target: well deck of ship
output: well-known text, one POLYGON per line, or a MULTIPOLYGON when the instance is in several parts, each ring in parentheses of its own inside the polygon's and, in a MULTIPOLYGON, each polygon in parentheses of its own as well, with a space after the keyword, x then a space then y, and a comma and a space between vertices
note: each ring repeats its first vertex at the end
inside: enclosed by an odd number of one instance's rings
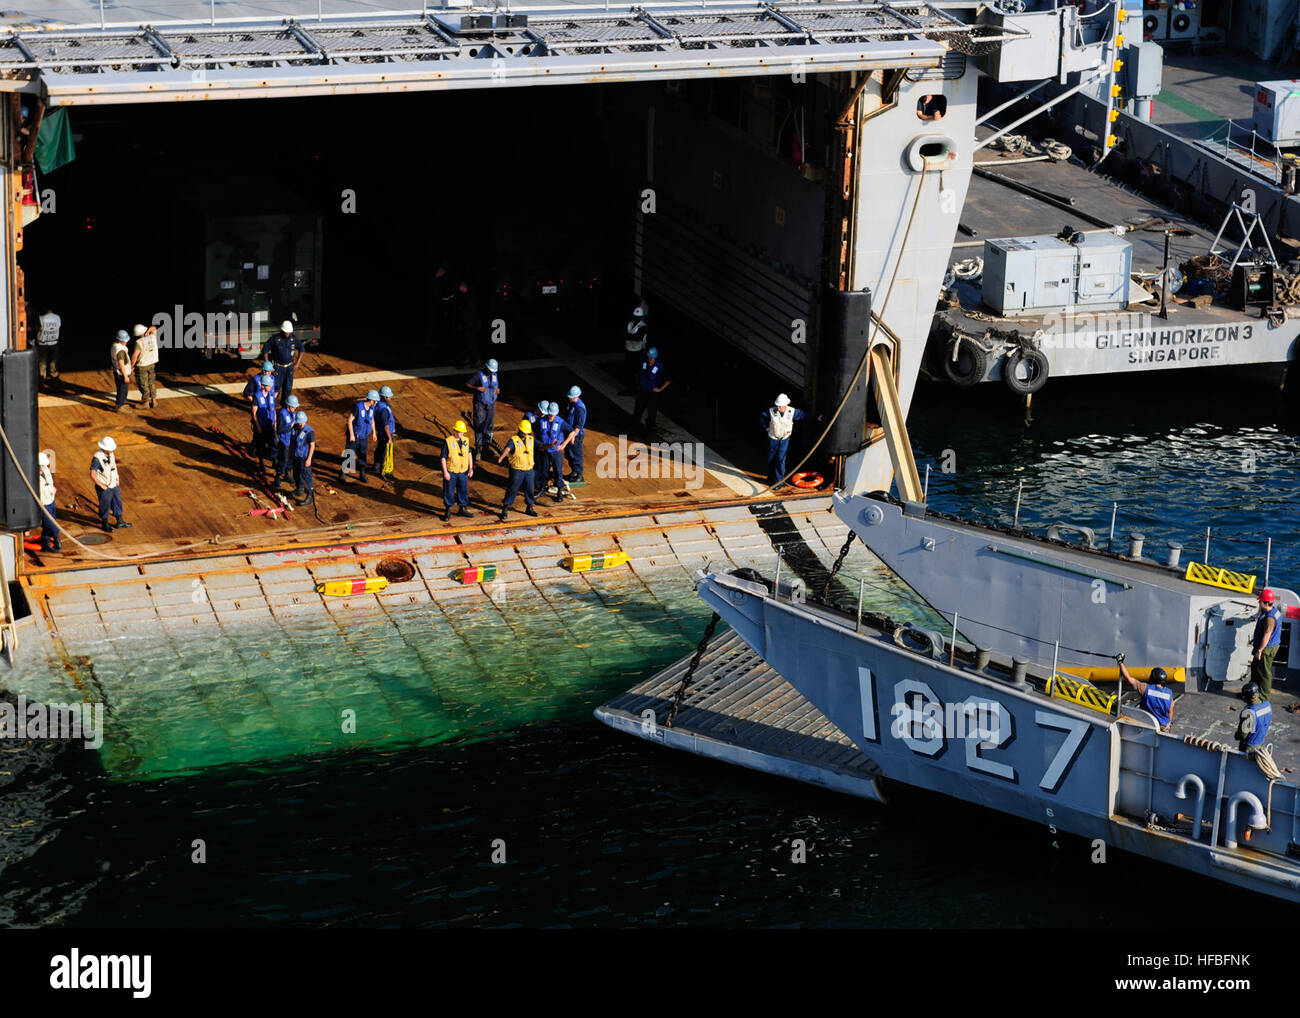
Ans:
MULTIPOLYGON (((241 393, 255 366, 226 359, 208 374, 170 375, 164 354, 157 407, 147 410, 132 387, 133 411, 114 413, 111 381, 107 370, 64 371, 57 385, 44 387, 39 404, 41 447, 54 453, 59 520, 72 536, 100 534, 88 469, 97 440, 107 434, 116 438, 125 512, 133 528, 116 531, 88 555, 65 541, 63 555, 27 554, 24 572, 116 564, 109 556, 166 557, 253 553, 277 548, 345 544, 385 537, 456 533, 492 529, 504 495, 506 468, 491 459, 478 463, 470 487, 470 517, 441 522, 443 507, 439 450, 443 436, 472 405, 464 382, 472 369, 462 366, 386 371, 331 353, 309 353, 294 388, 317 433, 316 505, 298 508, 288 517, 253 516, 248 466, 227 451, 211 428, 218 427, 242 446, 250 437, 249 414, 241 393), (347 409, 368 390, 386 384, 394 388, 398 431, 395 478, 337 483, 347 409)), ((496 415, 496 439, 503 444, 526 409, 541 395, 560 402, 571 384, 581 384, 592 417, 585 444, 585 484, 559 505, 549 496, 538 500, 539 520, 522 516, 523 500, 518 499, 509 524, 548 524, 682 510, 750 501, 763 491, 762 451, 755 442, 753 462, 742 468, 705 449, 707 471, 688 476, 663 461, 652 472, 669 476, 617 476, 601 466, 601 446, 617 450, 620 434, 629 433, 631 398, 615 395, 621 386, 601 366, 611 358, 583 358, 556 342, 541 358, 511 361, 502 356, 502 399, 496 415)), ((694 443, 695 438, 661 413, 655 442, 694 443)))

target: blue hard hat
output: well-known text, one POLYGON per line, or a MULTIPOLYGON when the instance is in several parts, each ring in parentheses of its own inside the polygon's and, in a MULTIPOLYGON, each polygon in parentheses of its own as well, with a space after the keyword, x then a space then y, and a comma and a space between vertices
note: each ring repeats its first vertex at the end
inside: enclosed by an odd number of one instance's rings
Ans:
POLYGON ((274 363, 268 360, 262 363, 262 371, 270 372, 274 370, 274 363))
POLYGON ((498 362, 494 359, 489 358, 485 364, 487 370, 494 373, 498 371, 498 362))
POLYGON ((394 395, 393 390, 388 386, 383 386, 380 390, 380 396, 384 399, 391 399, 394 395))
POLYGON ((365 399, 371 401, 379 402, 380 396, 378 391, 372 389, 367 392, 365 399))
POLYGON ((570 388, 568 395, 570 399, 581 397, 581 389, 575 385, 570 388))
POLYGON ((307 423, 308 417, 306 413, 299 410, 295 416, 296 423, 300 425, 307 423))
POLYGON ((295 395, 289 395, 286 400, 286 406, 291 409, 296 409, 299 405, 299 398, 295 395))
POLYGON ((125 330, 118 330, 116 334, 116 340, 125 343, 129 341, 129 337, 125 330))
POLYGON ((650 358, 658 358, 658 352, 657 348, 651 347, 647 352, 647 356, 650 358))
POLYGON ((544 415, 548 413, 548 401, 543 400, 538 403, 538 412, 544 415))
POLYGON ((558 404, 554 402, 550 402, 548 408, 548 414, 553 415, 558 414, 559 410, 558 404))

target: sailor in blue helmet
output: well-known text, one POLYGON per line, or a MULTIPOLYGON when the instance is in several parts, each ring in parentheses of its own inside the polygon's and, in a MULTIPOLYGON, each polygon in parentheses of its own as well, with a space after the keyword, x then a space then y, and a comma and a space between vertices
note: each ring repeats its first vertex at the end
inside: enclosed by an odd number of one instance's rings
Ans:
POLYGON ((251 401, 254 453, 258 458, 260 470, 264 470, 268 459, 274 462, 275 452, 276 422, 276 398, 273 376, 263 374, 251 401))
MULTIPOLYGON (((544 487, 543 480, 545 469, 543 449, 539 446, 535 449, 534 462, 534 468, 529 474, 529 489, 536 497, 544 487)), ((548 411, 549 401, 541 400, 535 410, 530 409, 524 413, 523 419, 529 422, 534 440, 540 440, 541 426, 548 411)))
POLYGON ((1253 682, 1246 682, 1239 693, 1245 705, 1240 714, 1236 733, 1239 751, 1247 753, 1254 751, 1266 744, 1268 730, 1272 720, 1272 711, 1270 703, 1264 698, 1258 685, 1253 682))
POLYGON ((537 481, 535 490, 539 493, 545 490, 546 484, 552 480, 555 485, 555 502, 561 502, 567 486, 563 474, 564 451, 572 436, 571 428, 564 420, 558 417, 559 407, 557 403, 551 401, 546 408, 546 415, 540 422, 538 440, 542 459, 541 478, 537 481))
POLYGON ((360 481, 365 483, 369 449, 369 438, 374 429, 375 417, 375 409, 381 398, 377 390, 372 389, 368 391, 364 399, 357 401, 350 410, 346 421, 347 442, 340 466, 339 481, 344 481, 349 467, 354 467, 360 481))
POLYGON ((638 373, 636 398, 633 413, 634 425, 640 428, 643 415, 645 416, 644 428, 647 433, 652 433, 655 426, 659 395, 670 385, 670 379, 665 367, 658 358, 658 349, 652 346, 648 351, 638 373))
POLYGON ((286 401, 293 388, 295 371, 300 364, 305 352, 305 346, 302 340, 294 334, 294 323, 286 319, 281 325, 280 330, 269 338, 264 345, 260 354, 261 359, 272 362, 276 381, 276 390, 282 401, 286 401))
POLYGON ((1164 668, 1156 667, 1151 669, 1148 681, 1144 682, 1133 678, 1124 664, 1124 655, 1120 653, 1116 658, 1123 678, 1142 698, 1142 707, 1155 718, 1162 731, 1169 731, 1174 704, 1173 694, 1168 687, 1168 677, 1164 668))
POLYGON ((494 359, 487 359, 483 369, 474 374, 467 382, 468 387, 474 391, 472 414, 477 455, 481 458, 489 447, 493 438, 495 407, 499 394, 498 362, 494 359))
POLYGON ((384 463, 389 449, 396 437, 396 428, 395 415, 392 405, 394 394, 392 389, 385 385, 378 391, 379 399, 374 408, 374 424, 376 432, 376 441, 374 465, 375 472, 383 476, 384 463))
POLYGON ((264 381, 270 383, 272 399, 276 397, 278 391, 275 385, 275 376, 273 363, 268 360, 262 363, 260 372, 251 376, 243 389, 243 398, 249 403, 252 420, 252 432, 251 445, 252 451, 256 452, 259 434, 257 423, 257 402, 263 388, 264 381))
POLYGON ((314 483, 312 471, 312 461, 316 445, 316 437, 313 429, 308 422, 308 415, 300 410, 295 415, 295 425, 292 432, 291 445, 295 489, 293 495, 300 505, 314 497, 314 483))
POLYGON ((291 476, 293 460, 291 449, 296 416, 299 406, 298 396, 290 395, 283 406, 277 413, 276 420, 275 475, 273 484, 278 485, 288 480, 291 476))
POLYGON ((583 442, 587 417, 587 409, 581 398, 581 389, 575 384, 568 392, 568 402, 564 418, 573 435, 565 454, 570 464, 570 472, 566 480, 573 482, 583 482, 583 442))

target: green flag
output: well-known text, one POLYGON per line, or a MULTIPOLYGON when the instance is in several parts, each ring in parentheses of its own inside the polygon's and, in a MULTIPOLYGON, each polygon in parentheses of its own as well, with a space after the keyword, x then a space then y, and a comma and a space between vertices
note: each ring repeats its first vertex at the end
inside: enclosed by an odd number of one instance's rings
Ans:
POLYGON ((41 170, 48 173, 72 161, 75 157, 75 152, 70 121, 66 108, 59 108, 47 113, 43 118, 38 133, 35 151, 35 156, 41 170))

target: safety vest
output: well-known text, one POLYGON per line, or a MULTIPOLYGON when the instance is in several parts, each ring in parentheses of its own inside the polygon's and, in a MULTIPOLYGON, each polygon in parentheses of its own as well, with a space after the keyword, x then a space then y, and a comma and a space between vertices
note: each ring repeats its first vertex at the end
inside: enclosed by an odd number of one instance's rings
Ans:
POLYGON ((290 444, 295 421, 295 411, 283 407, 277 414, 277 436, 280 443, 286 446, 290 444))
POLYGON ((482 392, 475 391, 474 400, 486 406, 495 404, 497 397, 497 391, 499 387, 497 374, 478 371, 475 384, 485 388, 482 392))
POLYGON ((784 412, 774 406, 769 411, 769 420, 767 431, 769 437, 776 440, 789 439, 792 433, 794 420, 794 410, 789 407, 784 408, 784 412))
POLYGON ((455 437, 447 437, 445 444, 444 454, 446 461, 446 467, 449 473, 454 474, 466 473, 470 465, 470 456, 468 442, 465 438, 455 437))
POLYGON ((625 351, 633 353, 638 353, 645 349, 648 337, 648 330, 645 320, 635 319, 627 324, 627 336, 625 340, 625 351))
POLYGON ((1144 698, 1144 706, 1156 719, 1162 728, 1170 724, 1173 701, 1172 693, 1168 689, 1148 684, 1146 690, 1144 698))
POLYGON ((61 324, 60 316, 52 312, 40 316, 40 330, 37 341, 38 345, 54 345, 58 343, 61 324))
MULTIPOLYGON (((580 398, 569 403, 564 419, 571 429, 580 431, 584 430, 587 418, 587 408, 580 398)), ((581 440, 581 436, 574 441, 581 440)))
POLYGON ((382 400, 374 407, 373 416, 382 437, 390 428, 395 433, 396 429, 395 418, 390 404, 382 400))
POLYGON ((273 423, 275 416, 276 395, 272 386, 266 388, 259 386, 253 397, 257 420, 260 424, 267 425, 273 423))
POLYGON ((110 367, 114 374, 124 376, 129 373, 129 357, 126 344, 119 341, 114 341, 111 346, 110 351, 110 367), (126 355, 126 364, 119 364, 119 355, 126 355))
POLYGON ((657 360, 652 366, 647 360, 642 363, 640 374, 640 382, 639 387, 641 392, 649 392, 656 388, 659 381, 658 377, 662 364, 657 360))
POLYGON ((1280 610, 1275 606, 1262 613, 1257 621, 1254 637, 1254 641, 1258 641, 1266 627, 1268 619, 1272 619, 1274 623, 1273 631, 1267 644, 1257 649, 1266 649, 1280 645, 1282 623, 1280 610))
POLYGON ((1241 714, 1251 713, 1254 717, 1254 730, 1244 741, 1247 746, 1254 746, 1263 744, 1266 740, 1267 731, 1271 723, 1271 706, 1269 702, 1265 701, 1259 704, 1247 706, 1241 714))
POLYGON ((357 402, 354 409, 354 421, 353 428, 358 440, 368 436, 372 431, 374 415, 374 408, 366 406, 366 401, 362 400, 357 402))
POLYGON ((561 422, 558 418, 553 420, 548 418, 543 418, 540 423, 541 438, 543 446, 549 446, 557 444, 561 441, 562 435, 562 429, 561 422))
POLYGON ((511 439, 511 450, 507 458, 510 467, 515 470, 526 471, 532 470, 534 466, 533 437, 516 434, 511 439))
POLYGON ((309 454, 311 447, 315 440, 314 431, 310 425, 295 426, 293 437, 293 453, 296 458, 305 459, 309 454))
POLYGON ((149 366, 157 364, 159 360, 158 347, 156 334, 146 334, 135 339, 140 354, 137 362, 138 366, 149 366))
POLYGON ((42 506, 47 506, 54 502, 56 497, 55 486, 50 468, 46 467, 41 467, 39 477, 39 497, 42 506))
POLYGON ((96 475, 96 482, 108 490, 119 486, 119 477, 114 454, 101 451, 95 453, 92 459, 92 470, 96 475))

